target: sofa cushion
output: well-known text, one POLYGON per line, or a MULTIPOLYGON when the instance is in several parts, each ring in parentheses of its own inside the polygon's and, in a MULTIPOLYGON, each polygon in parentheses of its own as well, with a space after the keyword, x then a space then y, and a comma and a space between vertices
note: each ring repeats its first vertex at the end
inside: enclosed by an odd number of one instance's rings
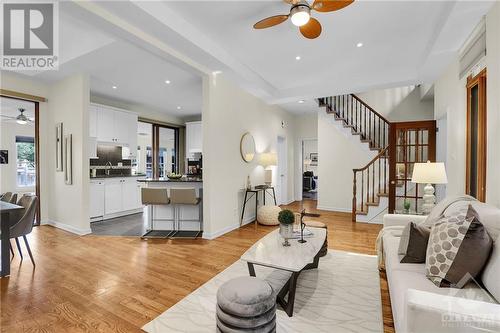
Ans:
MULTIPOLYGON (((472 282, 466 285, 463 289, 447 288, 440 288, 435 285, 421 273, 401 270, 395 270, 391 271, 387 271, 387 281, 388 279, 392 311, 396 328, 396 332, 403 332, 406 319, 406 294, 409 289, 431 292, 437 294, 469 299, 484 301, 494 303, 494 300, 489 297, 489 295, 476 284, 472 282)), ((412 265, 410 264, 401 264, 404 265, 412 265)))
POLYGON ((492 240, 482 223, 479 220, 479 216, 470 204, 465 217, 461 209, 451 216, 441 218, 432 228, 427 250, 426 271, 427 277, 439 287, 448 286, 461 287, 471 279, 477 277, 488 260, 491 250, 492 240))
POLYGON ((401 236, 398 251, 399 258, 401 263, 425 263, 427 246, 430 233, 429 229, 425 227, 420 227, 416 224, 414 222, 410 222, 404 229, 401 236))
POLYGON ((385 259, 385 268, 388 275, 391 271, 395 270, 399 270, 415 272, 425 275, 425 264, 421 263, 401 263, 398 254, 398 248, 400 240, 400 237, 389 234, 385 234, 383 238, 383 244, 385 259))
POLYGON ((495 299, 500 303, 500 239, 500 235, 494 243, 493 249, 486 265, 482 274, 481 280, 486 288, 495 299))

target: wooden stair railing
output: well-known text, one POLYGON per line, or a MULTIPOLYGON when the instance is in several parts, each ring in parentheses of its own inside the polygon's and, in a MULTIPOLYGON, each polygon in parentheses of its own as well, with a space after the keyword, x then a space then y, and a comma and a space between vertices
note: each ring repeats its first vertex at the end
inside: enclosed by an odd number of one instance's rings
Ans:
POLYGON ((366 166, 357 169, 353 169, 353 188, 352 211, 352 221, 356 223, 356 215, 361 214, 366 215, 368 212, 368 206, 373 205, 378 205, 381 196, 388 196, 388 163, 389 151, 387 146, 381 150, 366 166), (358 193, 360 204, 358 207, 358 193), (361 188, 357 187, 360 182, 361 188))
POLYGON ((375 150, 379 152, 364 168, 353 169, 354 176, 353 181, 352 220, 355 223, 357 214, 362 214, 366 215, 368 211, 368 206, 378 204, 380 196, 388 196, 388 158, 389 134, 390 122, 371 107, 354 94, 346 94, 337 96, 325 97, 318 100, 320 106, 326 107, 327 113, 333 114, 337 120, 342 121, 344 127, 351 128, 352 135, 359 135, 362 142, 368 143, 371 150, 375 150), (362 199, 358 208, 358 197, 362 199), (361 188, 356 184, 361 183, 361 188))

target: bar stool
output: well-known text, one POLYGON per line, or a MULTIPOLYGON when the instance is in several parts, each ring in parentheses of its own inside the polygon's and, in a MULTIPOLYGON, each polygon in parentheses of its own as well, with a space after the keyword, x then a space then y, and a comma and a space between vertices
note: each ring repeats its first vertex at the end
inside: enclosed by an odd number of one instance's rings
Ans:
POLYGON ((175 238, 196 238, 201 235, 202 231, 202 204, 201 206, 202 199, 197 197, 195 188, 172 188, 170 191, 170 202, 174 208, 174 218, 177 223, 177 228, 174 227, 175 231, 170 237, 175 238), (181 220, 180 215, 180 205, 199 206, 199 220, 181 220), (199 222, 199 230, 181 230, 181 222, 199 222))
MULTIPOLYGON (((168 196, 168 192, 166 188, 141 188, 141 196, 142 204, 148 206, 148 211, 149 229, 141 238, 145 239, 150 238, 168 238, 175 230, 156 230, 154 224, 153 205, 167 205, 171 202, 168 196)), ((174 224, 174 220, 172 220, 174 224)))

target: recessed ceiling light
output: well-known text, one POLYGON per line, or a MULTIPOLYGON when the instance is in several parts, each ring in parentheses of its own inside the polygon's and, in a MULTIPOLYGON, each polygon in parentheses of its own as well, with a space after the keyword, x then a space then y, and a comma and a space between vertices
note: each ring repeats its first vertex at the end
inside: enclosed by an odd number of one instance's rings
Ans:
POLYGON ((117 86, 112 86, 113 89, 117 89, 117 86))
POLYGON ((172 82, 169 80, 165 80, 166 85, 167 84, 170 84, 172 82))
POLYGON ((302 104, 302 103, 306 102, 303 100, 299 100, 298 103, 302 104))
POLYGON ((355 45, 359 48, 363 46, 363 43, 361 42, 359 42, 355 45))
POLYGON ((301 58, 300 56, 296 56, 295 58, 297 61, 302 59, 301 58))
POLYGON ((181 108, 181 106, 177 106, 177 110, 180 110, 181 108))

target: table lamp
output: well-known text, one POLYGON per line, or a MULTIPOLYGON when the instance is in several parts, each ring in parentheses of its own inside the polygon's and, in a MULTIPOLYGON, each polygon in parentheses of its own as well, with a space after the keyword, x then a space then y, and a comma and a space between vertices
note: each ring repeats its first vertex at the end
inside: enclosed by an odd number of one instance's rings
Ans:
POLYGON ((312 164, 312 160, 308 158, 306 158, 305 160, 304 158, 304 163, 305 171, 310 171, 308 170, 310 165, 312 164))
POLYGON ((423 197, 424 203, 422 207, 422 212, 425 214, 429 214, 435 204, 435 197, 434 192, 435 192, 434 188, 432 184, 447 184, 447 178, 444 163, 440 162, 433 162, 428 161, 427 163, 415 163, 412 176, 412 182, 419 184, 427 184, 424 188, 424 195, 423 197))
POLYGON ((272 182, 272 166, 276 166, 277 164, 277 154, 275 153, 269 152, 267 153, 262 153, 260 156, 260 164, 265 167, 265 174, 264 181, 266 185, 271 186, 272 182))

